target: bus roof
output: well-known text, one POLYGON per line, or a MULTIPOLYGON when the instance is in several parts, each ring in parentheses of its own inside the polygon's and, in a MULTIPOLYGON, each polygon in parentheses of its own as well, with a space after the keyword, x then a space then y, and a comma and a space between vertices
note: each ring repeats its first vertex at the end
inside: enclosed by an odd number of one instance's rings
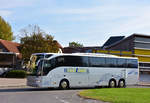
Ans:
POLYGON ((57 53, 34 53, 31 55, 43 55, 54 54, 59 54, 57 53))
POLYGON ((64 55, 69 56, 84 56, 97 57, 109 57, 112 58, 110 57, 116 58, 120 58, 133 59, 139 59, 136 57, 122 57, 114 55, 109 54, 97 53, 74 53, 70 54, 62 53, 53 53, 55 54, 51 57, 49 59, 60 56, 66 56, 64 55))

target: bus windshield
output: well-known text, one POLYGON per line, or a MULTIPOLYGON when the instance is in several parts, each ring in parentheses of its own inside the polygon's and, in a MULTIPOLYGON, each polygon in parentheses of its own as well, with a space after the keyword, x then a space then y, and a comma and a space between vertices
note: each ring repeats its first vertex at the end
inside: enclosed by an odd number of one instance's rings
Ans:
POLYGON ((31 56, 31 60, 29 61, 34 62, 35 62, 36 65, 37 63, 40 59, 47 58, 51 57, 53 55, 51 54, 46 54, 48 55, 40 54, 38 55, 33 55, 31 56))
POLYGON ((37 73, 35 74, 45 76, 46 75, 53 69, 57 67, 62 65, 63 63, 64 65, 64 58, 62 57, 55 57, 57 58, 53 58, 49 60, 40 60, 40 62, 38 64, 37 69, 37 73))
MULTIPOLYGON (((29 62, 28 65, 29 70, 33 72, 31 73, 32 75, 37 74, 38 64, 39 64, 41 63, 38 63, 40 59, 47 58, 51 57, 53 55, 51 54, 33 54, 33 56, 32 54, 29 62)), ((41 64, 41 65, 42 65, 43 64, 41 64)))

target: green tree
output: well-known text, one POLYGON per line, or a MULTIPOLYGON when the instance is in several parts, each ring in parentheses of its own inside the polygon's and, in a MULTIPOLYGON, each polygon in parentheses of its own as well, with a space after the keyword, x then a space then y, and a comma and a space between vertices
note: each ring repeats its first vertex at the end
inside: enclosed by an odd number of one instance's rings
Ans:
POLYGON ((81 44, 77 42, 69 42, 69 47, 83 47, 83 44, 81 44))
POLYGON ((6 22, 0 15, 0 39, 11 41, 13 40, 13 33, 11 27, 8 22, 6 22))
POLYGON ((40 29, 39 26, 35 25, 34 26, 30 25, 29 24, 28 28, 26 28, 21 30, 21 34, 25 35, 23 36, 25 37, 21 37, 20 42, 21 40, 21 44, 20 48, 22 55, 23 58, 28 60, 30 58, 31 54, 35 53, 50 52, 57 53, 59 49, 58 44, 56 40, 54 40, 54 37, 48 34, 47 34, 40 29))

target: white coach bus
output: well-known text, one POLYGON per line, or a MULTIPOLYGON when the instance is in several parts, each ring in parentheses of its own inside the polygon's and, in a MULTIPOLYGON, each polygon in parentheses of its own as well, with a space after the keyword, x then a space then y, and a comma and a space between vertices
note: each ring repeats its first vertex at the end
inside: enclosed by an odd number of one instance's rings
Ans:
POLYGON ((99 86, 120 87, 124 87, 127 85, 134 85, 138 84, 139 76, 138 59, 136 58, 126 57, 122 57, 114 56, 106 54, 96 54, 90 53, 92 54, 82 53, 76 53, 74 54, 53 54, 51 57, 47 58, 41 59, 36 70, 36 72, 34 76, 28 76, 27 79, 27 84, 28 86, 39 87, 59 87, 63 89, 66 89, 72 87, 93 87, 99 86))

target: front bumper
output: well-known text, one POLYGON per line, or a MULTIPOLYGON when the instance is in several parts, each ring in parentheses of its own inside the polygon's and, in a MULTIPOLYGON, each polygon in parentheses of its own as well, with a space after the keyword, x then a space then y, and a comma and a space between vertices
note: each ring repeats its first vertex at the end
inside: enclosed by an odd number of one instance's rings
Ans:
POLYGON ((37 87, 41 87, 42 83, 41 78, 36 76, 28 76, 27 79, 27 86, 37 87))

